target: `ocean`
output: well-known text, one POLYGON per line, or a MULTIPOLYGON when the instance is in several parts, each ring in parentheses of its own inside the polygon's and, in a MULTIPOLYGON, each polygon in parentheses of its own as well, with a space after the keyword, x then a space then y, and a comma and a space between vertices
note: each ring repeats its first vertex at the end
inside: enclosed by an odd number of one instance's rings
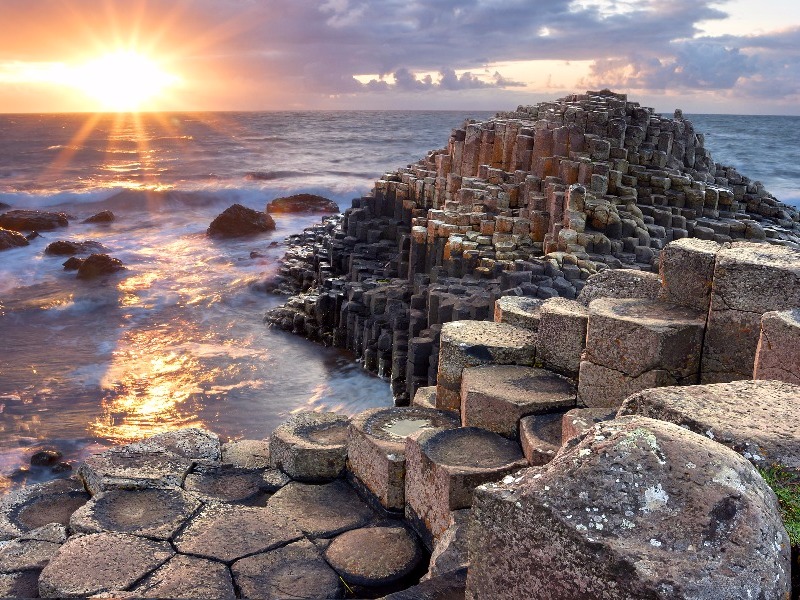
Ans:
MULTIPOLYGON (((73 216, 69 228, 44 233, 27 247, 0 252, 0 489, 51 478, 49 469, 28 466, 30 455, 39 447, 55 447, 72 463, 102 448, 178 427, 203 426, 227 438, 263 438, 291 413, 300 410, 336 410, 351 414, 370 407, 392 404, 387 382, 365 372, 349 354, 267 328, 262 322, 264 313, 284 300, 263 293, 264 282, 275 276, 285 237, 319 221, 319 216, 276 216, 277 230, 257 237, 222 241, 209 239, 204 233, 212 218, 235 201, 260 210, 272 198, 302 192, 321 194, 347 208, 352 198, 367 194, 381 173, 417 161, 429 150, 445 146, 450 130, 467 118, 486 119, 493 113, 460 111, 408 112, 347 111, 343 112, 300 112, 107 115, 0 115, 0 201, 13 207, 59 210, 73 216), (61 269, 64 258, 43 255, 47 243, 62 239, 99 241, 128 268, 119 277, 88 283, 61 269), (81 224, 82 219, 108 208, 118 217, 111 225, 81 224)), ((717 161, 737 166, 743 174, 762 181, 781 200, 800 205, 800 149, 785 142, 786 133, 800 124, 800 117, 763 117, 696 115, 690 117, 717 161)))

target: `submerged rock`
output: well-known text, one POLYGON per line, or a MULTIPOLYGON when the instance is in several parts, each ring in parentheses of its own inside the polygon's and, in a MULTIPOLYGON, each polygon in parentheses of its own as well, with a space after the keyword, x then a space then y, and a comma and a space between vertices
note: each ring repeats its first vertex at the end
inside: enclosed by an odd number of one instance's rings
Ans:
POLYGON ((111 257, 106 254, 92 254, 84 260, 83 260, 78 268, 77 278, 82 279, 89 279, 105 275, 113 274, 124 269, 123 263, 118 259, 111 257))
POLYGON ((86 240, 82 242, 69 241, 59 240, 48 245, 45 250, 45 254, 58 256, 62 256, 102 251, 104 249, 103 245, 98 242, 91 240, 86 240))
POLYGON ((115 221, 115 216, 112 211, 108 210, 104 210, 84 220, 83 222, 88 224, 93 223, 109 223, 115 221))
POLYGON ((303 193, 280 198, 276 198, 267 204, 266 209, 267 213, 288 213, 309 212, 340 213, 340 208, 336 202, 327 198, 318 195, 303 193))
POLYGON ((21 247, 29 245, 29 242, 26 237, 16 231, 0 228, 0 250, 4 250, 12 248, 21 247))
POLYGON ((270 231, 275 229, 275 222, 268 214, 245 207, 239 204, 234 204, 216 217, 208 227, 207 234, 212 236, 229 237, 236 237, 270 231))
POLYGON ((17 231, 46 231, 53 230, 59 227, 64 227, 68 225, 68 219, 66 214, 62 212, 49 212, 33 210, 18 210, 20 209, 6 212, 0 216, 0 227, 17 231))
POLYGON ((62 265, 65 268, 63 269, 68 271, 72 270, 78 270, 81 266, 85 260, 85 259, 78 258, 73 256, 66 260, 62 265))

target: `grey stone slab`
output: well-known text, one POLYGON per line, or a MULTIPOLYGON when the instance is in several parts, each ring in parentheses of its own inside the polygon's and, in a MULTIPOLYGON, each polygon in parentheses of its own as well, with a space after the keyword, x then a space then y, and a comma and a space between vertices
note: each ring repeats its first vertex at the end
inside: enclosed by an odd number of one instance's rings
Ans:
POLYGON ((573 382, 567 378, 543 369, 511 365, 487 365, 464 369, 462 376, 461 405, 461 425, 482 428, 510 438, 518 437, 520 418, 528 415, 545 413, 550 411, 575 407, 577 391, 573 382))
POLYGON ((223 564, 209 560, 182 555, 176 555, 134 587, 132 591, 133 597, 150 598, 159 598, 190 599, 195 598, 212 600, 219 599, 227 600, 237 598, 229 569, 223 564))
POLYGON ((301 540, 278 549, 241 559, 232 565, 232 572, 243 597, 270 600, 337 598, 343 598, 343 588, 337 575, 323 559, 316 547, 307 540, 301 540))
POLYGON ((73 513, 70 522, 70 528, 76 533, 100 533, 106 531, 131 534, 163 540, 169 540, 199 508, 201 504, 196 498, 180 489, 173 489, 113 490, 95 495, 92 500, 73 513))
POLYGON ((113 533, 99 533, 72 536, 51 559, 42 572, 39 581, 39 589, 41 597, 82 597, 109 591, 126 589, 171 558, 175 554, 168 542, 150 540, 136 536, 113 533))
POLYGON ((187 475, 184 482, 184 489, 192 493, 205 502, 220 502, 249 504, 266 498, 266 493, 269 487, 264 480, 262 472, 246 469, 241 469, 222 467, 215 467, 210 469, 205 469, 201 472, 194 472, 187 475))
POLYGON ((294 415, 287 421, 275 429, 270 438, 270 448, 271 466, 280 469, 293 479, 303 481, 322 481, 334 479, 344 471, 347 458, 347 445, 349 417, 335 413, 300 412, 294 415))
POLYGON ((25 533, 52 523, 67 525, 72 513, 89 500, 89 495, 85 491, 81 482, 69 479, 63 479, 24 487, 7 494, 0 499, 0 539, 8 539, 21 536, 25 533))
POLYGON ((180 487, 194 464, 194 460, 163 450, 144 451, 127 446, 119 448, 113 448, 101 454, 90 457, 79 466, 77 474, 83 481, 87 489, 92 495, 114 489, 135 489, 180 487))
POLYGON ((750 380, 708 385, 669 387, 647 390, 630 396, 619 410, 619 415, 641 415, 675 423, 727 446, 740 453, 758 466, 767 466, 776 463, 800 473, 800 468, 800 386, 779 381, 754 381, 750 380))
POLYGON ((296 482, 290 483, 272 496, 267 503, 267 507, 287 520, 310 537, 328 537, 367 524, 374 516, 372 511, 345 481, 338 480, 331 483, 321 485, 307 484, 296 482))
POLYGON ((60 548, 60 544, 34 540, 11 540, 0 542, 0 573, 8 573, 18 571, 41 569, 47 564, 53 555, 60 548))
POLYGON ((620 599, 625 598, 785 598, 789 593, 790 548, 773 493, 747 460, 724 446, 671 423, 635 416, 601 423, 577 441, 571 443, 548 465, 523 471, 501 483, 485 484, 476 490, 469 540, 470 556, 466 598, 514 599, 535 597, 620 599))
POLYGON ((407 436, 426 428, 458 427, 460 422, 457 415, 448 411, 412 407, 373 408, 358 414, 351 421, 348 448, 349 469, 378 500, 383 507, 392 510, 403 510, 405 487, 405 440, 407 436))
POLYGON ((387 585, 401 580, 412 572, 420 562, 423 555, 422 550, 414 534, 404 527, 371 527, 352 530, 342 534, 335 538, 325 552, 325 557, 328 562, 349 584, 374 587, 387 585))
POLYGON ((286 517, 269 507, 261 508, 222 504, 208 505, 194 516, 186 528, 175 538, 174 543, 179 552, 230 563, 242 557, 271 549, 299 539, 303 534, 291 524, 286 517))
POLYGON ((223 463, 232 465, 239 468, 246 469, 262 469, 269 468, 269 440, 257 440, 245 439, 229 442, 223 445, 221 449, 223 463))

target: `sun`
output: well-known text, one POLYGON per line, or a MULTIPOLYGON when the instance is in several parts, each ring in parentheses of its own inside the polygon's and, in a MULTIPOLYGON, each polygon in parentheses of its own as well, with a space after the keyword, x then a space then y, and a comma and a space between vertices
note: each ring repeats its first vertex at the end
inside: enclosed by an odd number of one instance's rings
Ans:
POLYGON ((163 94, 166 90, 179 82, 180 78, 166 71, 154 59, 135 51, 123 50, 107 54, 76 67, 72 76, 72 84, 86 95, 96 101, 103 110, 119 112, 137 111, 163 94))

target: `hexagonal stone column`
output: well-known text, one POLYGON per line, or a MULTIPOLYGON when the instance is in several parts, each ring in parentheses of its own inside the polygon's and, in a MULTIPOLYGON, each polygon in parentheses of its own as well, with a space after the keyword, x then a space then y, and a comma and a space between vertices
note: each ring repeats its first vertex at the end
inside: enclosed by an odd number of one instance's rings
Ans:
POLYGON ((551 460, 561 448, 563 412, 553 412, 545 414, 530 415, 521 419, 519 423, 520 443, 525 457, 530 465, 535 466, 546 464, 551 460))
POLYGON ((772 380, 779 380, 800 385, 800 308, 786 311, 773 311, 765 313, 761 320, 761 329, 756 354, 753 379, 772 380))
POLYGON ((658 275, 651 272, 629 269, 606 269, 595 274, 588 278, 585 285, 578 296, 577 301, 585 306, 595 299, 606 297, 617 298, 640 298, 657 299, 661 291, 661 282, 658 275))
POLYGON ((500 298, 495 302, 494 317, 494 321, 500 323, 504 323, 532 331, 538 331, 540 316, 540 310, 543 300, 529 297, 505 296, 500 298))
POLYGON ((785 598, 789 594, 790 547, 774 496, 752 465, 739 455, 716 442, 670 423, 638 416, 620 418, 598 425, 545 466, 527 469, 498 483, 481 485, 475 492, 469 538, 470 559, 466 598, 508 600, 523 598, 717 598, 740 597, 785 598))
POLYGON ((461 405, 461 425, 479 427, 513 439, 518 436, 518 424, 521 418, 527 415, 544 413, 556 410, 575 407, 577 391, 574 384, 567 378, 543 369, 510 365, 487 365, 464 369, 462 376, 461 405))
POLYGON ((586 349, 581 367, 578 389, 579 401, 589 407, 618 407, 628 395, 646 388, 666 385, 693 384, 698 380, 706 315, 693 309, 646 299, 620 299, 602 298, 590 303, 586 349))
MULTIPOLYGON (((231 576, 226 566, 218 562, 178 554, 135 586, 128 596, 136 598, 192 598, 214 600, 233 600, 236 596, 231 576)), ((120 597, 127 597, 123 592, 120 597)))
POLYGON ((716 256, 722 246, 716 242, 694 238, 684 238, 670 243, 660 253, 659 273, 662 283, 661 298, 667 302, 692 308, 707 314, 709 307, 716 256))
POLYGON ((586 337, 588 314, 586 307, 577 301, 560 298, 550 298, 543 303, 541 307, 539 328, 536 347, 537 364, 541 364, 545 368, 573 378, 578 374, 581 357, 586 341, 586 337))
POLYGON ((445 427, 454 428, 459 426, 458 416, 445 411, 413 407, 395 407, 393 408, 378 408, 365 411, 353 417, 350 427, 348 450, 349 469, 358 481, 366 487, 377 499, 385 509, 398 511, 403 510, 405 502, 405 440, 407 436, 424 429, 445 427))
POLYGON ((406 516, 428 546, 432 547, 434 538, 440 535, 450 526, 450 511, 471 507, 474 487, 486 482, 498 480, 505 475, 528 465, 518 443, 488 431, 473 427, 464 428, 427 430, 408 438, 406 442, 407 469, 406 480, 406 516))
POLYGON ((8 493, 0 499, 0 541, 22 536, 26 533, 52 523, 57 523, 64 526, 69 524, 71 515, 91 498, 79 481, 64 479, 24 487, 8 493))
POLYGON ((708 321, 708 329, 704 341, 701 383, 725 382, 752 377, 760 330, 761 317, 765 312, 787 310, 796 308, 800 294, 800 252, 781 246, 735 242, 728 248, 722 249, 717 255, 708 321))
POLYGON ((410 405, 422 408, 436 408, 436 386, 427 386, 418 388, 410 405))
POLYGON ((294 479, 308 482, 332 480, 339 476, 345 468, 347 456, 347 442, 349 421, 348 417, 334 413, 300 412, 275 429, 270 438, 270 460, 273 467, 278 468, 294 479))
POLYGON ((800 404, 800 386, 779 381, 763 381, 745 380, 728 383, 653 389, 634 394, 626 400, 618 412, 619 416, 636 414, 671 422, 687 428, 725 445, 742 454, 757 466, 764 467, 777 464, 800 474, 800 421, 797 417, 800 404))
POLYGON ((532 365, 535 359, 536 345, 536 333, 503 323, 476 321, 455 321, 443 324, 440 340, 440 348, 437 378, 437 408, 456 411, 460 410, 461 392, 461 379, 463 368, 485 364, 507 364, 532 365))

